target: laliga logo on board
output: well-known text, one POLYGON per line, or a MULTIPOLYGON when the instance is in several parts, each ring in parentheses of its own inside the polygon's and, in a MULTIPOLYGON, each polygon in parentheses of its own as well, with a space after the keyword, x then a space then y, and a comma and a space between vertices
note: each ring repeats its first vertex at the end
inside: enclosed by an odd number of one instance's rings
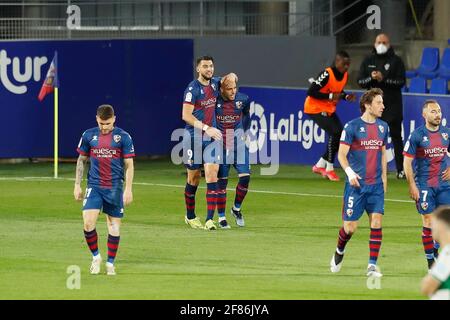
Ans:
POLYGON ((36 82, 40 82, 42 73, 41 69, 48 61, 47 57, 44 56, 40 57, 26 57, 23 62, 18 56, 11 59, 8 55, 6 50, 0 50, 0 81, 7 90, 14 94, 25 94, 29 88, 23 84, 29 82, 32 78, 36 82), (10 75, 8 72, 9 67, 12 63, 12 78, 16 83, 20 83, 21 85, 14 84, 10 79, 10 75))
POLYGON ((313 143, 325 143, 325 132, 321 129, 310 119, 303 119, 303 112, 299 111, 297 114, 289 114, 287 118, 280 118, 276 122, 276 113, 269 113, 269 126, 264 114, 265 112, 263 106, 253 101, 250 103, 250 116, 252 119, 250 129, 249 141, 247 141, 250 153, 261 151, 264 145, 267 134, 270 141, 291 142, 300 142, 303 148, 307 150, 311 149, 313 143))

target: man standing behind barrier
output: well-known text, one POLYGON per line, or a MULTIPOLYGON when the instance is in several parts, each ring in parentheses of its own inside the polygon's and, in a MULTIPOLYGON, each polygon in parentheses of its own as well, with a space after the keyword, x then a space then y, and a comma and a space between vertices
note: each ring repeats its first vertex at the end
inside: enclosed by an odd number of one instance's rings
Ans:
POLYGON ((312 169, 314 173, 320 174, 332 181, 339 181, 339 178, 335 172, 333 163, 337 152, 339 148, 339 141, 342 130, 342 124, 336 113, 336 106, 340 99, 355 101, 356 97, 352 94, 346 94, 343 90, 347 82, 348 76, 347 70, 350 64, 349 54, 344 51, 339 51, 336 55, 334 65, 325 69, 311 85, 307 93, 308 96, 305 101, 304 108, 304 112, 322 129, 329 135, 326 151, 316 164, 312 169))
POLYGON ((399 56, 395 54, 394 49, 391 47, 389 37, 385 34, 379 34, 376 38, 372 54, 365 58, 360 67, 358 79, 358 84, 364 89, 378 88, 382 89, 385 108, 381 119, 388 123, 391 137, 394 146, 396 169, 397 167, 397 178, 404 179, 405 175, 403 169, 403 145, 401 133, 401 128, 403 117, 403 110, 401 89, 405 83, 405 69, 403 61, 399 56))

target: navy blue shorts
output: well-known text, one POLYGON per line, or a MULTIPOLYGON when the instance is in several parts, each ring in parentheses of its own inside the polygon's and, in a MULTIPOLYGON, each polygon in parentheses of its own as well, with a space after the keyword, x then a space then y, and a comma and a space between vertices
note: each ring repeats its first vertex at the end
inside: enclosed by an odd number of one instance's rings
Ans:
POLYGON ((344 221, 358 221, 366 210, 367 214, 377 213, 384 214, 384 192, 383 183, 380 183, 372 185, 361 185, 361 188, 352 187, 347 181, 345 185, 342 216, 344 221))
POLYGON ((447 185, 438 187, 432 187, 416 185, 418 186, 420 198, 418 202, 416 202, 416 206, 419 214, 423 215, 432 213, 435 209, 442 205, 450 205, 450 186, 447 185))
POLYGON ((224 149, 223 152, 222 162, 219 167, 218 178, 228 178, 229 172, 231 165, 234 167, 238 174, 250 174, 249 150, 244 143, 241 148, 238 148, 234 150, 228 150, 224 149))
POLYGON ((197 170, 201 168, 203 164, 220 164, 221 145, 221 141, 209 140, 204 140, 200 137, 195 137, 190 135, 189 131, 185 131, 183 138, 183 162, 186 168, 190 170, 197 170))
POLYGON ((123 192, 122 188, 103 188, 95 186, 89 186, 88 184, 86 191, 85 197, 83 203, 83 210, 92 210, 97 209, 102 211, 112 217, 119 218, 123 218, 124 213, 123 198, 123 192))

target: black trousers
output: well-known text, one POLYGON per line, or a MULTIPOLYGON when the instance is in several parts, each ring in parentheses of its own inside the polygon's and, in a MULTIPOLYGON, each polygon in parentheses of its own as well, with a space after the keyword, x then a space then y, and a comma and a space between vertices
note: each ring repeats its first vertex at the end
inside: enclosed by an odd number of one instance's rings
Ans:
POLYGON ((325 114, 326 115, 320 114, 308 114, 309 117, 323 130, 329 135, 329 137, 326 150, 322 157, 322 158, 331 163, 334 163, 335 158, 339 148, 341 134, 343 129, 342 123, 336 113, 329 116, 325 114))
POLYGON ((394 148, 395 161, 396 165, 397 171, 403 171, 403 141, 401 135, 402 118, 386 119, 386 120, 382 117, 381 119, 387 122, 389 127, 390 134, 394 148))

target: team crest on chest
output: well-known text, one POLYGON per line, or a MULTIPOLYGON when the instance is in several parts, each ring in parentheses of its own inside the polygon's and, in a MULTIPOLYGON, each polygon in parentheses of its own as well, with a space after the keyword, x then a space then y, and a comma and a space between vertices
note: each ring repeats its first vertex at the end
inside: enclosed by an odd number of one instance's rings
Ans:
POLYGON ((97 141, 98 139, 97 135, 94 135, 91 141, 97 141))
POLYGON ((238 101, 236 102, 236 106, 239 110, 241 108, 243 103, 241 102, 243 101, 238 101))
POLYGON ((365 128, 364 127, 360 127, 360 132, 363 133, 365 132, 365 128))
POLYGON ((214 89, 212 90, 216 90, 216 88, 215 84, 211 84, 211 87, 214 89))
POLYGON ((389 70, 390 66, 390 65, 388 62, 387 65, 386 63, 384 67, 386 71, 389 70))
POLYGON ((444 140, 448 140, 448 136, 449 137, 448 133, 442 133, 442 136, 444 140))
POLYGON ((116 143, 119 143, 121 140, 121 136, 119 135, 115 135, 114 134, 113 139, 116 143))
POLYGON ((428 142, 428 137, 426 136, 423 137, 423 142, 428 142))
POLYGON ((381 125, 379 125, 379 129, 381 133, 384 133, 384 127, 381 125))

